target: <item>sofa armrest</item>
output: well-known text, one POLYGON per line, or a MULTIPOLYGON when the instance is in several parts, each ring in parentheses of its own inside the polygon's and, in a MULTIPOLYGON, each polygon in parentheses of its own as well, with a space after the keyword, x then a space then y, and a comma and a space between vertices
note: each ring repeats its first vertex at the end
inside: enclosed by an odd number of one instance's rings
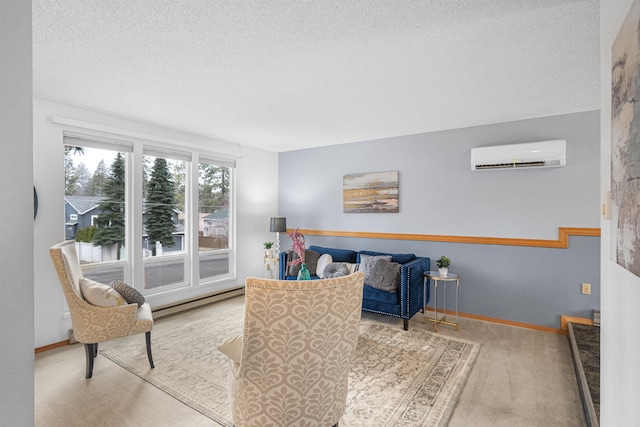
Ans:
MULTIPOLYGON (((401 265, 401 286, 400 290, 401 294, 401 313, 405 318, 409 318, 423 308, 424 298, 423 300, 424 290, 424 272, 429 270, 430 266, 430 258, 426 257, 419 257, 411 261, 401 265)), ((429 286, 426 290, 426 301, 429 302, 430 292, 429 286)))
POLYGON ((279 280, 285 280, 286 276, 287 264, 287 260, 288 252, 280 252, 279 257, 279 280))

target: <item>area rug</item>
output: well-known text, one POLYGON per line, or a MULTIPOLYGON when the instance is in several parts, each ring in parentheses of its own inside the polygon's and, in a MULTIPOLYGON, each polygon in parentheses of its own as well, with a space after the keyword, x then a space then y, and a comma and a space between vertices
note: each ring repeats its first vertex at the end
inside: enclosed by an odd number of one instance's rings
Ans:
MULTIPOLYGON (((350 372, 348 401, 344 416, 340 423, 340 427, 371 426, 445 426, 448 421, 471 370, 479 349, 479 344, 463 340, 450 338, 415 328, 405 331, 400 327, 384 325, 368 319, 362 319, 358 344, 350 372)), ((152 335, 152 344, 155 369, 149 369, 145 346, 133 341, 99 352, 104 356, 184 403, 224 426, 231 426, 229 391, 229 360, 216 349, 219 344, 242 331, 243 308, 194 322, 152 335)))

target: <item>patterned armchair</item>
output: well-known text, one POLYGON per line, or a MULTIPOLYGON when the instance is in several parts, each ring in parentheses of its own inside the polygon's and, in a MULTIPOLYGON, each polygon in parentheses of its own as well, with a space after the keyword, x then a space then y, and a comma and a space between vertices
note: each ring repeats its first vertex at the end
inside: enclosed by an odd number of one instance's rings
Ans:
POLYGON ((94 359, 98 353, 98 343, 114 338, 128 336, 145 332, 146 337, 147 354, 151 369, 154 367, 151 350, 151 332, 153 324, 151 309, 147 302, 139 306, 135 304, 128 304, 110 307, 96 306, 87 302, 82 295, 80 281, 83 277, 75 246, 75 241, 66 241, 50 247, 50 254, 63 289, 70 312, 75 339, 85 345, 86 361, 86 378, 92 377, 94 359))
POLYGON ((232 382, 231 390, 233 423, 236 427, 253 426, 311 426, 326 427, 337 425, 345 410, 348 387, 349 366, 357 345, 359 333, 364 273, 358 272, 344 277, 310 281, 285 281, 251 278, 246 279, 246 301, 243 334, 222 344, 219 349, 231 359, 232 382))

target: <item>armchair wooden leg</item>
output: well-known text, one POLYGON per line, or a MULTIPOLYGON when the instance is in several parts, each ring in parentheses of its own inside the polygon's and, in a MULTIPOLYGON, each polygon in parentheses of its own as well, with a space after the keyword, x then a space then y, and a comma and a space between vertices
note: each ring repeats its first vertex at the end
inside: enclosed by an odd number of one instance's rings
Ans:
POLYGON ((409 328, 409 320, 407 319, 403 319, 404 329, 406 332, 409 328))
POLYGON ((92 377, 93 366, 97 344, 85 344, 86 362, 86 378, 88 379, 92 377))
POLYGON ((145 333, 146 339, 146 344, 147 354, 149 362, 151 368, 154 368, 153 357, 152 359, 151 342, 151 332, 149 331, 145 333))
POLYGON ((97 357, 98 353, 98 343, 95 343, 94 346, 94 357, 97 357))

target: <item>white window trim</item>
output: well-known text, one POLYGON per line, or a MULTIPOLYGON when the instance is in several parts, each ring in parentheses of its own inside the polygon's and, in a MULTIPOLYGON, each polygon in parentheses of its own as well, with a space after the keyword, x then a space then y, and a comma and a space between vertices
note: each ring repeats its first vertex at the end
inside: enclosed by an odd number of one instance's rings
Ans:
MULTIPOLYGON (((63 135, 71 143, 76 139, 77 145, 98 148, 111 147, 109 149, 123 152, 126 157, 126 175, 125 196, 128 201, 126 236, 126 260, 113 262, 117 263, 126 263, 130 266, 124 268, 124 280, 136 285, 139 289, 149 295, 149 290, 143 290, 144 276, 144 262, 142 242, 143 236, 143 205, 142 196, 143 166, 142 159, 144 154, 157 155, 168 158, 190 161, 191 167, 187 167, 185 181, 186 190, 185 203, 192 204, 191 200, 198 200, 198 170, 201 156, 203 162, 217 165, 230 167, 232 224, 230 229, 229 248, 220 250, 229 253, 229 273, 200 281, 199 276, 198 247, 197 230, 198 222, 198 208, 190 209, 190 215, 185 217, 185 256, 194 261, 185 265, 187 288, 194 290, 193 296, 201 294, 201 287, 217 287, 225 283, 235 283, 236 275, 236 252, 235 248, 236 232, 236 193, 235 186, 236 160, 242 158, 240 145, 224 142, 224 144, 235 147, 238 154, 221 153, 204 150, 196 144, 170 138, 166 138, 134 131, 96 124, 53 115, 50 119, 52 123, 63 125, 63 135)), ((184 288, 176 289, 168 285, 156 294, 170 294, 184 288)))

